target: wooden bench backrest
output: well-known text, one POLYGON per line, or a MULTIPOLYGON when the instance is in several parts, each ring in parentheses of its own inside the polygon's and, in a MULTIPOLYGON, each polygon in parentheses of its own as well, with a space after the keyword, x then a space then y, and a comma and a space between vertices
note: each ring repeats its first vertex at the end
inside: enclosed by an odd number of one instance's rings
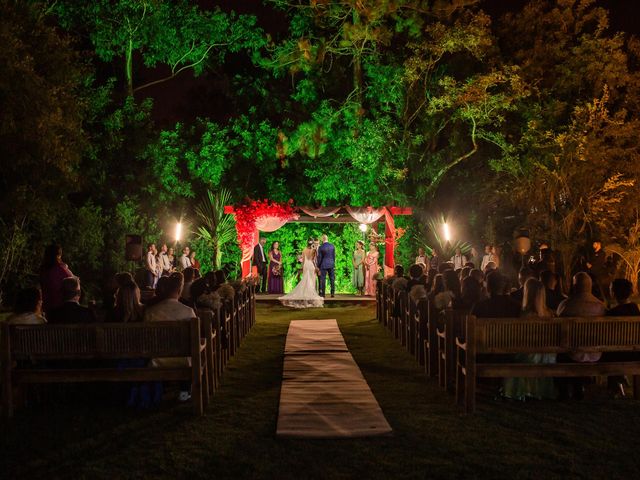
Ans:
POLYGON ((55 359, 107 358, 166 357, 191 356, 192 335, 199 335, 200 321, 196 318, 191 320, 139 323, 113 323, 78 325, 7 325, 3 327, 3 335, 8 334, 12 358, 55 359))
POLYGON ((640 350, 640 317, 572 317, 548 319, 526 318, 477 318, 470 316, 468 322, 468 335, 472 328, 476 353, 548 353, 621 351, 640 350))

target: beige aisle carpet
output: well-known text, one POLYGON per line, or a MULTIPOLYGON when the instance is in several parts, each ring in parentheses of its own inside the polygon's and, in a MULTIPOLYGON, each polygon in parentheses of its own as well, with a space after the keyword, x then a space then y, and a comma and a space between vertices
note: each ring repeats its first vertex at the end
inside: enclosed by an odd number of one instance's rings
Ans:
POLYGON ((335 319, 327 320, 294 320, 290 324, 286 341, 282 384, 277 429, 277 435, 285 437, 327 438, 349 438, 390 434, 392 430, 360 370, 347 348, 335 319))

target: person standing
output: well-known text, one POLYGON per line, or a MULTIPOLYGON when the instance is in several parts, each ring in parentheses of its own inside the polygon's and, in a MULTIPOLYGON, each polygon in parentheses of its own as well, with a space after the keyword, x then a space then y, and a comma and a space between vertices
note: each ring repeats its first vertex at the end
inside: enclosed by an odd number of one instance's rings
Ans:
POLYGON ((482 258, 480 269, 483 273, 490 262, 493 262, 497 266, 493 252, 493 246, 489 244, 488 243, 485 247, 485 252, 482 258))
POLYGON ((360 296, 364 295, 365 277, 365 272, 364 263, 365 257, 364 246, 364 242, 359 239, 356 243, 356 248, 353 254, 352 259, 353 272, 352 275, 352 284, 360 296))
POLYGON ((326 288, 326 276, 329 275, 330 287, 330 294, 332 298, 335 296, 335 246, 329 242, 326 234, 322 234, 322 244, 318 250, 318 257, 317 264, 320 271, 319 286, 319 292, 320 296, 324 297, 326 288))
POLYGON ((44 312, 47 313, 53 309, 62 306, 64 302, 62 285, 64 279, 73 276, 73 274, 68 267, 62 260, 62 247, 57 244, 51 244, 45 250, 43 260, 40 269, 40 280, 42 295, 44 312))
POLYGON ((253 265, 257 268, 257 272, 260 278, 259 282, 256 289, 256 293, 267 293, 267 258, 264 251, 264 247, 266 243, 266 239, 264 237, 260 237, 258 244, 254 248, 252 259, 253 265))
POLYGON ((173 267, 168 254, 168 249, 166 244, 162 244, 158 258, 159 269, 161 270, 160 276, 167 276, 171 274, 173 267))
POLYGON ((183 272, 186 268, 192 267, 192 265, 190 257, 190 249, 187 245, 183 249, 183 253, 180 258, 180 268, 183 272))
POLYGON ((272 244, 269 254, 269 263, 268 286, 268 293, 273 294, 280 294, 284 293, 283 288, 283 277, 282 254, 279 248, 279 242, 275 241, 272 244))
POLYGON ((190 252, 189 258, 191 262, 191 266, 197 270, 199 271, 201 269, 201 265, 199 261, 196 258, 196 254, 195 250, 190 252))
POLYGON ((611 280, 611 266, 601 242, 597 240, 592 243, 593 251, 589 257, 587 264, 588 272, 592 279, 595 285, 594 293, 602 300, 606 301, 610 301, 609 288, 609 284, 611 280))
POLYGON ((155 289, 157 283, 158 275, 157 251, 156 247, 154 243, 149 243, 148 248, 145 264, 146 276, 146 286, 151 289, 155 289))
POLYGON ((176 262, 175 251, 173 247, 168 248, 167 256, 168 260, 171 267, 170 271, 173 273, 176 271, 176 262))
POLYGON ((378 261, 379 253, 376 245, 372 242, 369 247, 369 251, 365 258, 365 295, 371 296, 375 296, 376 292, 376 282, 379 269, 378 261))
POLYGON ((461 247, 460 249, 459 247, 455 249, 455 254, 451 258, 451 262, 453 263, 454 267, 454 271, 458 271, 462 269, 465 265, 467 262, 467 258, 466 256, 462 254, 461 247))
POLYGON ((428 269, 428 259, 425 253, 425 249, 421 247, 418 250, 418 254, 415 259, 415 264, 422 266, 424 273, 425 271, 425 274, 428 269))
POLYGON ((438 254, 436 250, 434 249, 432 253, 432 255, 429 261, 429 270, 433 270, 436 272, 440 271, 439 270, 440 264, 440 259, 438 254))

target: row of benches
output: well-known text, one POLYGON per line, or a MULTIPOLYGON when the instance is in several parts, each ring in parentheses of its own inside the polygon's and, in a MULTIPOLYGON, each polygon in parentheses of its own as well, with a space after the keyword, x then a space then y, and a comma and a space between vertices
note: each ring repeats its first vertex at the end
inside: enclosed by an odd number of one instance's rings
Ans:
POLYGON ((578 377, 604 375, 633 375, 634 398, 640 399, 640 317, 579 317, 546 319, 532 318, 476 318, 467 311, 449 310, 437 312, 426 298, 415 303, 404 290, 395 290, 383 281, 379 281, 377 292, 377 318, 424 368, 427 376, 438 377, 439 385, 446 390, 455 390, 456 402, 463 405, 467 413, 475 412, 477 379, 484 377, 502 378, 513 377, 578 377), (550 353, 555 354, 590 353, 594 352, 637 352, 638 356, 632 355, 621 361, 586 363, 527 364, 514 362, 514 354, 550 353))
POLYGON ((224 367, 237 350, 242 340, 255 323, 255 288, 248 283, 245 288, 237 291, 233 300, 223 301, 220 307, 213 310, 198 310, 199 318, 162 322, 136 323, 113 323, 54 325, 11 325, 3 322, 1 331, 0 360, 2 371, 2 407, 4 417, 12 417, 14 410, 14 392, 17 387, 30 384, 92 382, 129 382, 182 381, 192 383, 193 412, 200 416, 220 383, 224 367), (151 359, 188 357, 191 362, 176 362, 182 366, 170 366, 123 368, 116 365, 128 359, 151 359), (86 368, 97 361, 103 366, 99 368, 86 368))

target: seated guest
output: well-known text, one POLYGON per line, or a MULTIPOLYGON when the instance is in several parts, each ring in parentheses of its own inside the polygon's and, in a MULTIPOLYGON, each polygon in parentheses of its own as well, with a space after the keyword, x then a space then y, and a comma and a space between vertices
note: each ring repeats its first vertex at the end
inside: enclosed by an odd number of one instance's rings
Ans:
POLYGON ((488 262, 483 270, 484 275, 486 276, 491 272, 497 270, 497 265, 495 262, 491 261, 492 262, 488 262))
POLYGON ((618 278, 611 281, 610 288, 611 297, 615 299, 616 303, 615 307, 609 309, 606 313, 609 316, 640 316, 640 310, 637 304, 631 301, 630 298, 633 292, 633 284, 627 279, 618 278))
POLYGON ((6 319, 10 324, 29 325, 45 324, 46 320, 43 314, 42 309, 43 302, 40 288, 34 287, 21 290, 16 297, 13 313, 6 319))
MULTIPOLYGON (((148 306, 145 310, 144 317, 144 322, 162 321, 189 320, 196 317, 193 309, 179 302, 179 300, 184 284, 184 278, 182 274, 178 272, 166 277, 168 281, 167 286, 166 298, 152 306, 148 306)), ((189 365, 189 357, 177 357, 175 358, 161 358, 153 360, 153 366, 166 366, 189 365)), ((186 401, 190 399, 190 395, 189 390, 191 386, 187 383, 182 383, 180 388, 179 401, 186 401)))
POLYGON ((196 270, 192 267, 186 267, 183 272, 184 280, 184 284, 183 289, 181 293, 181 299, 182 299, 188 302, 191 301, 191 296, 190 289, 195 278, 195 272, 196 270))
MULTIPOLYGON (((573 276, 573 282, 574 292, 565 300, 560 304, 557 311, 557 315, 563 317, 588 317, 592 316, 596 317, 605 315, 605 308, 603 303, 596 297, 592 293, 592 281, 590 276, 585 272, 580 272, 573 276)), ((561 398, 568 398, 572 390, 573 398, 578 399, 582 399, 584 391, 584 378, 566 378, 559 380, 560 394, 561 398)), ((575 361, 585 363, 599 361, 602 354, 599 352, 591 353, 574 353, 567 355, 558 355, 558 361, 564 363, 575 361)))
POLYGON ((426 287, 427 280, 425 274, 424 276, 424 271, 422 265, 415 264, 410 267, 409 271, 409 275, 410 279, 407 283, 406 289, 410 292, 414 286, 421 285, 426 287))
MULTIPOLYGON (((609 309, 606 313, 607 316, 640 316, 640 310, 637 304, 629 300, 633 292, 633 285, 629 280, 617 278, 612 281, 610 287, 610 291, 611 297, 615 299, 616 303, 615 307, 609 309)), ((638 352, 604 352, 601 360, 607 362, 616 362, 633 361, 638 360, 639 356, 638 352)), ((624 376, 610 376, 608 379, 608 387, 610 391, 617 395, 626 396, 625 387, 629 386, 627 381, 624 376)))
POLYGON ((524 293, 524 286, 526 281, 530 278, 535 278, 535 272, 531 268, 527 267, 523 267, 519 270, 518 277, 519 288, 510 293, 511 298, 518 303, 522 304, 524 293))
POLYGON ((558 275, 549 270, 546 270, 540 273, 540 281, 545 285, 545 289, 547 305, 552 311, 556 312, 560 303, 566 299, 566 297, 561 291, 558 275))
MULTIPOLYGON (((504 382, 503 395, 508 398, 524 401, 531 398, 536 399, 552 399, 556 397, 553 378, 506 378, 504 382)), ((521 318, 534 318, 549 319, 553 318, 553 311, 546 306, 545 289, 543 283, 534 278, 530 278, 525 281, 521 318)), ((556 363, 556 354, 547 354, 536 353, 532 354, 514 354, 514 361, 518 363, 543 364, 556 363)))
MULTIPOLYGON (((605 313, 605 307, 602 301, 601 301, 591 293, 592 285, 591 277, 585 272, 580 272, 573 276, 573 282, 574 292, 560 304, 557 311, 557 315, 563 317, 603 316, 605 313)), ((594 354, 585 354, 589 356, 594 354)))
POLYGON ((402 265, 396 265, 394 269, 394 275, 391 277, 390 282, 393 289, 398 290, 404 290, 407 288, 408 280, 404 275, 404 269, 402 265))
POLYGON ((442 274, 437 274, 434 278, 433 286, 429 294, 429 299, 436 310, 441 311, 451 306, 455 295, 447 288, 444 275, 442 274))
POLYGON ((459 271, 448 270, 443 273, 445 280, 445 284, 447 285, 447 289, 453 293, 454 297, 452 301, 451 308, 456 309, 465 309, 462 299, 461 288, 461 282, 459 276, 459 271))
POLYGON ((144 315, 144 321, 186 320, 193 318, 195 315, 192 308, 184 305, 178 301, 182 292, 184 284, 184 278, 182 273, 176 272, 167 277, 166 292, 161 292, 161 300, 153 305, 147 306, 144 315))
POLYGON ((420 300, 428 299, 428 291, 425 285, 421 284, 415 284, 409 292, 409 297, 417 304, 420 300))
POLYGON ((94 311, 84 306, 80 305, 81 289, 78 277, 66 277, 62 283, 62 287, 64 304, 50 312, 48 319, 48 324, 71 324, 94 323, 97 321, 94 311))
POLYGON ((471 313, 477 317, 482 318, 506 318, 519 317, 521 306, 512 299, 506 294, 507 282, 506 278, 499 271, 490 271, 486 278, 487 288, 489 298, 478 302, 471 308, 471 313))
POLYGON ((159 278, 156 287, 154 296, 145 302, 145 306, 148 307, 155 305, 166 299, 168 295, 169 286, 170 284, 168 275, 163 277, 159 278))
POLYGON ((459 276, 460 282, 461 282, 470 275, 471 270, 473 270, 473 268, 468 266, 464 266, 459 272, 459 276))
POLYGON ((481 271, 477 269, 470 270, 470 275, 462 281, 461 288, 461 308, 470 310, 475 304, 485 299, 486 299, 483 283, 484 277, 481 271))
POLYGON ((141 296, 140 289, 132 278, 122 283, 119 287, 115 295, 115 302, 114 309, 111 316, 110 321, 115 322, 139 322, 143 321, 144 307, 141 302, 141 296))

